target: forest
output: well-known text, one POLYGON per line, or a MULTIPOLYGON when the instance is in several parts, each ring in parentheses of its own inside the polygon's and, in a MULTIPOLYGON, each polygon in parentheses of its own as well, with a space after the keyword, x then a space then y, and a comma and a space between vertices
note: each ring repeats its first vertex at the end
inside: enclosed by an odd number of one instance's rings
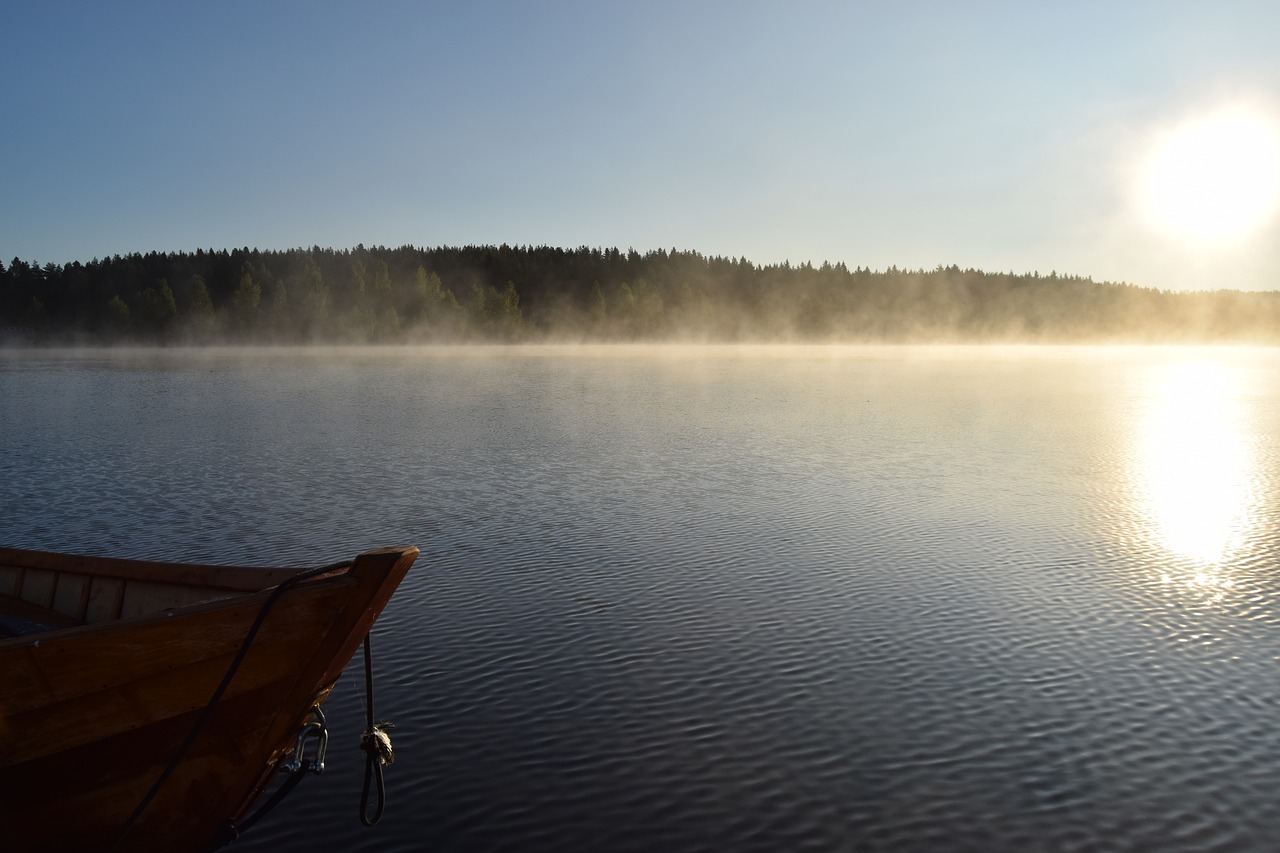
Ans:
POLYGON ((843 263, 756 265, 744 258, 709 257, 693 251, 498 246, 367 248, 350 249, 224 250, 126 255, 58 265, 13 260, 0 266, 0 343, 8 345, 289 343, 401 343, 617 341, 808 342, 1280 343, 1280 292, 1176 292, 1067 275, 996 273, 950 266, 924 270, 847 268, 843 263))

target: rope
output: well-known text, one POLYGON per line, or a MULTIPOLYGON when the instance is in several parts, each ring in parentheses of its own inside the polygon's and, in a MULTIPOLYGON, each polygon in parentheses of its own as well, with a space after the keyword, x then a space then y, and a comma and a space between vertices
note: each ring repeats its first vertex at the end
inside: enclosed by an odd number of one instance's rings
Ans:
POLYGON ((360 806, 360 819, 364 826, 371 827, 379 822, 385 812, 385 785, 383 771, 383 765, 394 763, 394 756, 390 739, 385 730, 390 724, 375 724, 373 674, 372 663, 371 638, 368 633, 364 640, 364 656, 366 691, 366 731, 362 734, 360 747, 366 754, 366 759, 360 806), (371 777, 376 779, 377 801, 373 816, 369 816, 368 807, 371 777))
POLYGON ((181 761, 211 717, 218 703, 238 671, 268 613, 283 593, 301 581, 350 566, 349 561, 308 570, 292 575, 275 587, 258 612, 257 616, 223 678, 184 741, 179 747, 152 786, 123 825, 107 850, 112 852, 116 851, 181 761))
POLYGON ((237 839, 282 802, 312 769, 311 759, 303 759, 298 770, 289 773, 288 777, 265 803, 246 819, 238 823, 232 820, 225 821, 220 828, 222 835, 217 846, 221 846, 237 839))

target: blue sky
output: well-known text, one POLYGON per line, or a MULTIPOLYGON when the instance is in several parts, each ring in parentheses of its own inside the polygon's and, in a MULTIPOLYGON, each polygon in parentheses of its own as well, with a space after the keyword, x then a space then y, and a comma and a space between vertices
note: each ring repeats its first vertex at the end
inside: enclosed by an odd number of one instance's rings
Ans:
POLYGON ((59 263, 119 253, 207 248, 496 243, 691 249, 768 263, 830 260, 879 269, 956 264, 994 270, 1065 272, 1164 288, 1280 289, 1280 222, 1270 221, 1248 239, 1223 247, 1204 247, 1154 231, 1134 212, 1133 177, 1155 135, 1182 120, 1242 100, 1269 115, 1280 115, 1280 4, 1231 2, 847 2, 477 3, 18 3, 7 8, 0 75, 5 117, 0 148, 0 257, 59 263))

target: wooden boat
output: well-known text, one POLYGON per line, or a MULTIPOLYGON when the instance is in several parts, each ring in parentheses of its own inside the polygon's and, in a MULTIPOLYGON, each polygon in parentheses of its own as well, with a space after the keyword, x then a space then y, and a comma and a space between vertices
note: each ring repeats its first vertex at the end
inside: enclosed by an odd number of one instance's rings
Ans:
POLYGON ((411 547, 365 552, 350 563, 313 571, 174 564, 66 555, 0 548, 0 847, 11 853, 28 850, 198 850, 212 846, 225 828, 242 819, 269 786, 281 761, 292 753, 312 712, 324 699, 419 553, 411 547))

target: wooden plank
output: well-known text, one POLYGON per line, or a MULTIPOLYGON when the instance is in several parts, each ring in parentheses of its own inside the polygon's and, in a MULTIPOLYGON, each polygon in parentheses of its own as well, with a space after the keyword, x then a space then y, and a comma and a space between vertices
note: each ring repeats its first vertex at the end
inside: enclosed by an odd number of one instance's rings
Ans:
POLYGON ((52 609, 53 596, 57 577, 54 571, 42 569, 26 568, 23 574, 22 587, 18 596, 28 602, 42 608, 52 609))
POLYGON ((83 575, 68 573, 60 573, 56 587, 52 604, 52 609, 79 624, 83 618, 88 596, 91 578, 83 575))
MULTIPOLYGON (((15 765, 135 729, 144 728, 206 706, 226 672, 238 646, 218 656, 62 700, 25 711, 5 715, 9 730, 23 732, 21 739, 0 734, 0 768, 15 765)), ((275 683, 284 696, 300 676, 297 662, 311 654, 330 626, 321 618, 315 618, 310 631, 286 630, 269 637, 259 636, 224 694, 228 699, 275 683)), ((273 718, 279 709, 274 706, 262 712, 273 718)))
POLYGON ((126 586, 119 613, 119 618, 132 618, 207 601, 225 599, 238 593, 226 590, 217 590, 207 587, 194 587, 148 581, 130 580, 126 586))
POLYGON ((87 625, 119 619, 123 602, 125 581, 117 578, 92 577, 89 595, 83 620, 87 625))

